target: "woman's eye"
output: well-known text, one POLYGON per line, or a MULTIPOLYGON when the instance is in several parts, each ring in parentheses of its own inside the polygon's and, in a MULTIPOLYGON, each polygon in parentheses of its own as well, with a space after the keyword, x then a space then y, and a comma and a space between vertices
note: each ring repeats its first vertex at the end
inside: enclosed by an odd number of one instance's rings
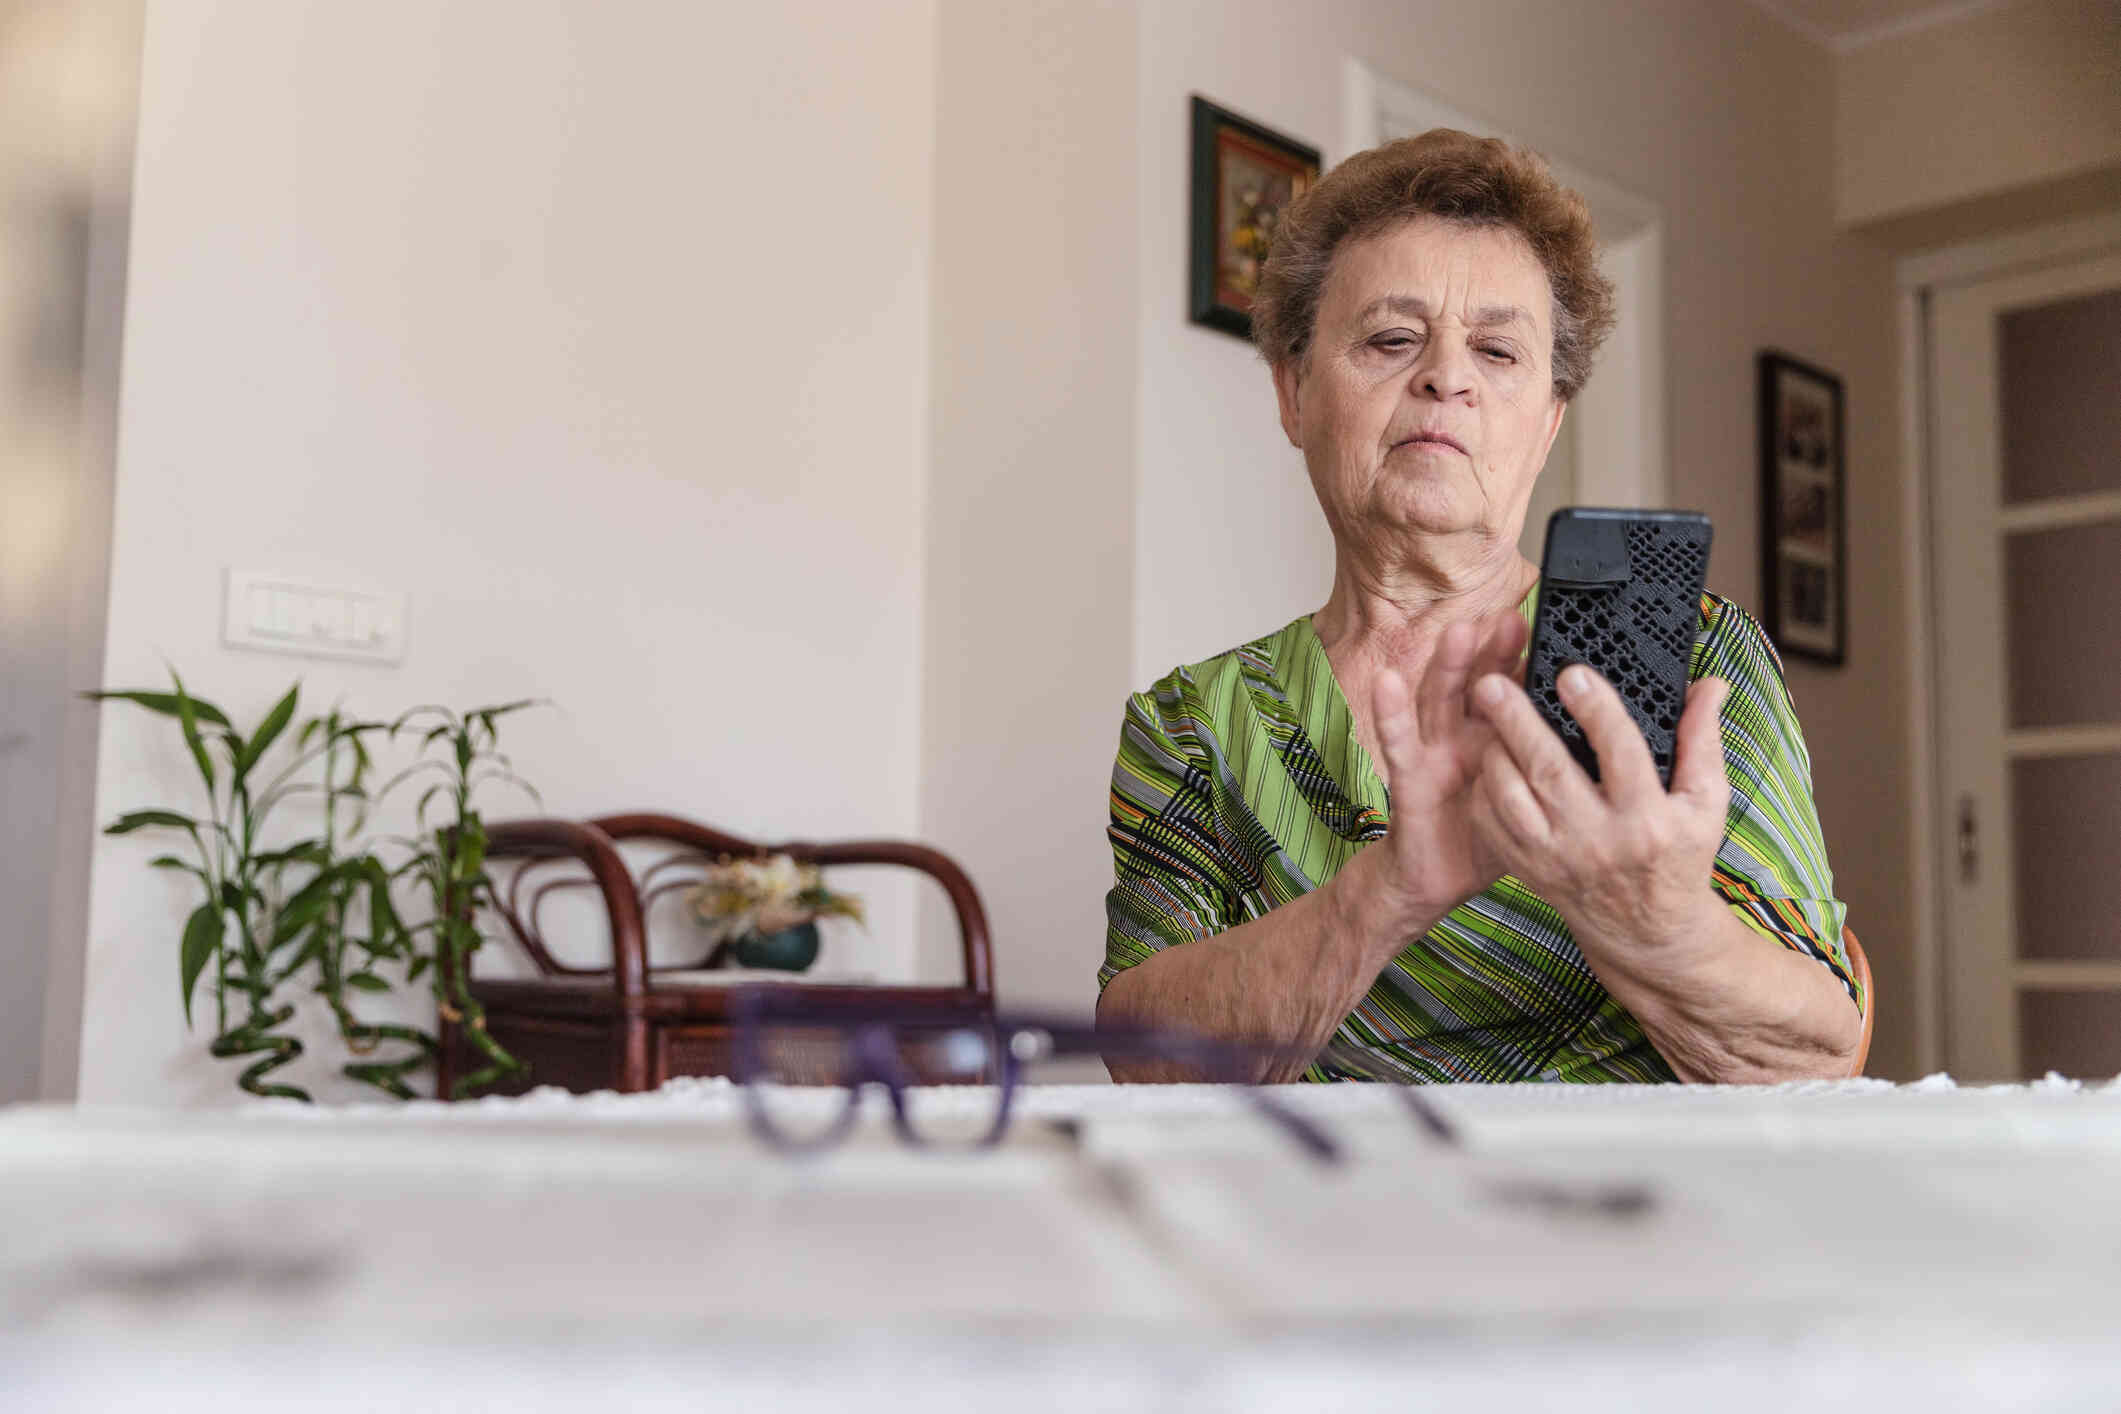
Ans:
POLYGON ((1515 362, 1514 354, 1506 347, 1492 345, 1482 347, 1481 352, 1486 356, 1499 362, 1508 363, 1515 362))
POLYGON ((1386 351, 1396 352, 1414 347, 1417 341, 1411 336, 1400 334, 1383 335, 1372 341, 1373 346, 1386 351))

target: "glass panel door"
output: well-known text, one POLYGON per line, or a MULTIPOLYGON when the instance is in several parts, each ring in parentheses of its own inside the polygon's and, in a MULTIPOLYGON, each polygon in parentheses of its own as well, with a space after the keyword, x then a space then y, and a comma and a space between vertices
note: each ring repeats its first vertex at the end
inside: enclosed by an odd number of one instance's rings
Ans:
POLYGON ((2121 726, 2121 256, 1939 291, 1932 306, 1932 427, 1935 464, 1940 780, 1956 849, 1947 899, 1947 1049, 1954 1072, 1970 1080, 2021 1079, 2054 1069, 2081 1077, 2121 1072, 2121 726))

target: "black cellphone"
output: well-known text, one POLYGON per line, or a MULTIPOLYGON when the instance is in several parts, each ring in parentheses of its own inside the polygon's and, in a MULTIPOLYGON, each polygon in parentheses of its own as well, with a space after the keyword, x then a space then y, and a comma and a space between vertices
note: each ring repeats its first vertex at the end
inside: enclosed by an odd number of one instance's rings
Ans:
POLYGON ((1613 684, 1648 743, 1662 782, 1669 788, 1679 718, 1684 706, 1713 534, 1708 516, 1692 512, 1570 507, 1555 511, 1548 523, 1536 615, 1526 662, 1525 688, 1536 707, 1595 781, 1600 776, 1595 750, 1560 701, 1555 679, 1570 664, 1586 663, 1613 684))

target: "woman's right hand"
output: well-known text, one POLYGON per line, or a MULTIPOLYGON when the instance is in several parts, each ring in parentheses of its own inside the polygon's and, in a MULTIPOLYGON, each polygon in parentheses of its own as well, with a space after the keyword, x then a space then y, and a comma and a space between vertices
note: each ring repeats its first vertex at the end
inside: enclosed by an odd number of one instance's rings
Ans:
POLYGON ((1349 863, 1365 883, 1370 907, 1362 910, 1394 953, 1463 901, 1485 890, 1507 871, 1503 861, 1489 853, 1470 823, 1471 791, 1494 731, 1481 716, 1468 710, 1469 687, 1488 673, 1517 674, 1529 631, 1521 615, 1511 609, 1474 622, 1453 624, 1440 639, 1418 690, 1410 692, 1404 674, 1390 668, 1379 674, 1372 692, 1372 724, 1381 751, 1376 764, 1390 794, 1391 817, 1388 833, 1349 863))

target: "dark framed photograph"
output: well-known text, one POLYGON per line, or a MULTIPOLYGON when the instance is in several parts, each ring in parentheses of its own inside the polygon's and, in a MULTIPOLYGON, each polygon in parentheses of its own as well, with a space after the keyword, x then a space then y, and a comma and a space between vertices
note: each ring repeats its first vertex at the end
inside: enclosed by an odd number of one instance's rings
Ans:
POLYGON ((1265 259, 1283 212, 1320 177, 1320 151, 1230 112, 1195 94, 1192 100, 1191 218, 1190 288, 1192 321, 1249 339, 1252 333, 1251 304, 1265 259))
POLYGON ((1845 426, 1842 379, 1782 353, 1768 351, 1758 358, 1764 627, 1780 651, 1839 666, 1846 658, 1845 426))

